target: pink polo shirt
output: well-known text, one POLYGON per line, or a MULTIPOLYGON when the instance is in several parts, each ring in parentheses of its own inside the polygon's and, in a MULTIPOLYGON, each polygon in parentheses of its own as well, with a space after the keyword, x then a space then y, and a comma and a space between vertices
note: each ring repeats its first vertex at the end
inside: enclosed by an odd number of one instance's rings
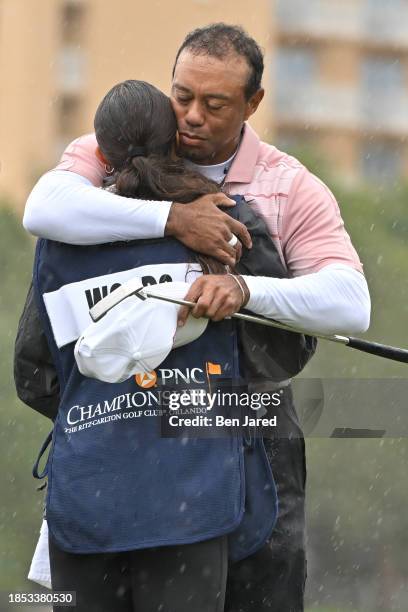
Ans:
MULTIPOLYGON (((225 181, 225 191, 230 194, 242 194, 264 219, 281 257, 291 276, 298 276, 317 271, 331 263, 342 263, 362 272, 362 265, 345 229, 337 202, 328 188, 296 159, 280 151, 275 147, 261 141, 252 128, 246 124, 239 149, 225 181)), ((94 135, 90 134, 77 139, 67 147, 56 169, 67 170, 83 175, 96 186, 100 186, 105 175, 105 168, 95 154, 97 143, 94 135)))
POLYGON ((345 229, 338 205, 333 195, 323 182, 308 171, 299 161, 274 147, 261 141, 252 128, 246 124, 241 144, 225 181, 226 191, 231 194, 240 194, 253 203, 253 207, 264 219, 284 263, 292 276, 298 276, 314 272, 331 263, 342 263, 362 272, 362 265, 345 229))

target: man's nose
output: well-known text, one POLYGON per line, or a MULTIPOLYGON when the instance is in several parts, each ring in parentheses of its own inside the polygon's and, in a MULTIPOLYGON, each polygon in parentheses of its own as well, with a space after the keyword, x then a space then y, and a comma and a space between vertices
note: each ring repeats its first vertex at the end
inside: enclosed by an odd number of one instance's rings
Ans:
POLYGON ((186 114, 185 119, 188 124, 192 126, 199 126, 203 125, 205 121, 205 117, 201 105, 195 102, 190 105, 186 114))

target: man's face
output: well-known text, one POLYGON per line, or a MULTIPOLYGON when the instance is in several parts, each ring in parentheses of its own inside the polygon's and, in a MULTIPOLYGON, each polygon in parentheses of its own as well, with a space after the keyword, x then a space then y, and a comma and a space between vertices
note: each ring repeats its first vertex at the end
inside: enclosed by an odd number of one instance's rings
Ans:
POLYGON ((195 55, 185 49, 178 59, 172 84, 171 101, 177 118, 179 134, 179 154, 199 164, 206 165, 221 163, 231 157, 238 145, 243 124, 256 109, 263 96, 263 90, 259 90, 250 100, 246 101, 244 93, 250 69, 244 57, 231 53, 221 60, 207 55, 195 55))

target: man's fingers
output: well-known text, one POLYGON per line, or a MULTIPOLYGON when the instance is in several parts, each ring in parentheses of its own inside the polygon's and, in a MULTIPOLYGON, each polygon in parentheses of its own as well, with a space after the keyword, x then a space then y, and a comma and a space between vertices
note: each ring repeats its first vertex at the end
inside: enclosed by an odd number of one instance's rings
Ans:
MULTIPOLYGON (((203 316, 207 316, 207 311, 211 308, 214 301, 215 295, 217 292, 217 287, 208 284, 210 278, 212 280, 211 276, 206 275, 195 281, 190 288, 184 299, 195 303, 194 307, 189 309, 185 318, 178 317, 179 325, 184 324, 189 314, 196 318, 199 318, 203 316)), ((218 300, 219 302, 214 310, 214 312, 220 308, 221 304, 221 300, 218 300)), ((185 313, 183 311, 182 316, 184 317, 185 313)))
MULTIPOLYGON (((196 303, 201 294, 201 285, 202 279, 197 279, 191 286, 189 290, 184 298, 184 300, 191 302, 196 303)), ((185 323, 189 315, 193 311, 192 307, 186 306, 181 306, 178 313, 178 326, 183 326, 185 323)))
MULTIPOLYGON (((221 312, 225 302, 225 298, 224 294, 214 293, 211 297, 211 299, 208 299, 205 310, 205 314, 209 319, 217 320, 217 314, 221 312)), ((200 305, 200 299, 198 303, 200 305)), ((218 320, 221 320, 221 316, 218 320)))
POLYGON ((213 253, 213 256, 222 263, 226 265, 233 266, 237 263, 237 253, 235 248, 230 245, 226 242, 224 247, 216 249, 213 253))
POLYGON ((203 298, 201 295, 197 302, 195 307, 193 308, 191 312, 192 316, 196 318, 200 318, 203 317, 206 312, 208 307, 208 303, 207 299, 203 298))
POLYGON ((194 307, 190 310, 184 308, 180 309, 179 316, 179 325, 183 325, 187 317, 190 312, 192 316, 197 318, 205 316, 215 321, 219 321, 237 311, 241 308, 243 302, 241 289, 238 287, 236 282, 228 275, 205 275, 198 279, 193 283, 185 297, 186 301, 194 302, 194 307))
MULTIPOLYGON (((234 266, 240 256, 240 251, 235 250, 229 242, 234 234, 245 248, 251 248, 252 244, 250 235, 244 224, 232 218, 224 211, 217 207, 222 206, 235 207, 235 202, 222 193, 203 195, 190 204, 184 205, 174 203, 171 207, 165 233, 175 237, 191 249, 214 257, 226 265, 234 266)), ((182 321, 186 318, 185 310, 182 310, 182 321)))
MULTIPOLYGON (((228 216, 228 220, 226 220, 231 231, 234 234, 238 237, 243 245, 248 249, 252 248, 252 242, 250 234, 245 225, 238 221, 228 216)), ((225 194, 219 193, 221 194, 214 194, 213 199, 214 204, 218 206, 226 206, 233 207, 236 203, 235 201, 229 198, 225 194)))
MULTIPOLYGON (((192 311, 192 315, 197 318, 203 317, 204 316, 208 317, 210 316, 209 312, 212 312, 215 299, 219 302, 219 298, 216 297, 217 292, 217 288, 212 286, 204 285, 202 293, 198 299, 196 305, 192 311)), ((214 312, 220 307, 220 303, 217 304, 216 308, 214 312)))
POLYGON ((230 218, 229 221, 229 227, 232 233, 236 235, 237 237, 245 247, 249 249, 252 248, 252 242, 250 234, 248 230, 245 225, 238 221, 234 219, 230 218))
POLYGON ((178 313, 178 323, 177 321, 178 326, 182 327, 185 323, 189 315, 191 308, 187 306, 181 306, 178 313))
POLYGON ((236 205, 236 202, 223 193, 216 193, 218 194, 213 194, 212 199, 213 203, 217 206, 221 207, 224 206, 228 207, 232 207, 236 205))
POLYGON ((240 291, 236 287, 234 283, 231 288, 225 287, 225 283, 230 284, 230 280, 227 276, 214 278, 210 276, 205 286, 204 284, 202 293, 198 299, 196 305, 192 311, 192 315, 197 318, 205 316, 215 321, 220 321, 238 310, 242 302, 242 297, 240 291))
POLYGON ((239 240, 238 242, 234 248, 236 252, 236 262, 237 264, 240 260, 242 256, 242 244, 239 240))

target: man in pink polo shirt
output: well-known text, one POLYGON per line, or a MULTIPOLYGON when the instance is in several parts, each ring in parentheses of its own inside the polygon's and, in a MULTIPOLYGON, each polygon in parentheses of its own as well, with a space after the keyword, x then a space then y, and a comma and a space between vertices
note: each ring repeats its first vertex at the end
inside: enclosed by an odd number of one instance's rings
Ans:
MULTIPOLYGON (((246 121, 256 110, 263 97, 261 82, 263 67, 262 53, 255 41, 238 27, 215 24, 195 31, 187 36, 176 57, 171 97, 179 128, 179 152, 190 165, 220 184, 226 194, 242 194, 264 219, 288 273, 288 279, 242 276, 239 283, 230 276, 204 276, 195 281, 186 298, 196 302, 193 314, 218 320, 245 306, 252 311, 310 331, 355 333, 365 331, 369 325, 370 300, 360 261, 343 224, 337 203, 328 189, 294 158, 261 141, 246 121)), ((97 157, 94 135, 79 138, 68 147, 57 169, 42 177, 28 200, 24 220, 25 227, 34 234, 75 244, 87 244, 172 235, 197 251, 214 254, 225 263, 234 263, 234 251, 229 243, 234 233, 248 247, 251 241, 244 228, 218 209, 217 204, 228 203, 223 196, 208 196, 191 204, 136 201, 94 188, 101 185, 107 169, 97 157)), ((267 545, 253 556, 231 565, 228 570, 225 610, 231 612, 273 610, 277 612, 302 611, 306 571, 304 537, 304 510, 305 476, 304 441, 288 390, 276 437, 264 439, 279 491, 280 512, 276 529, 267 545)), ((180 318, 181 325, 188 314, 183 311, 180 318)))

